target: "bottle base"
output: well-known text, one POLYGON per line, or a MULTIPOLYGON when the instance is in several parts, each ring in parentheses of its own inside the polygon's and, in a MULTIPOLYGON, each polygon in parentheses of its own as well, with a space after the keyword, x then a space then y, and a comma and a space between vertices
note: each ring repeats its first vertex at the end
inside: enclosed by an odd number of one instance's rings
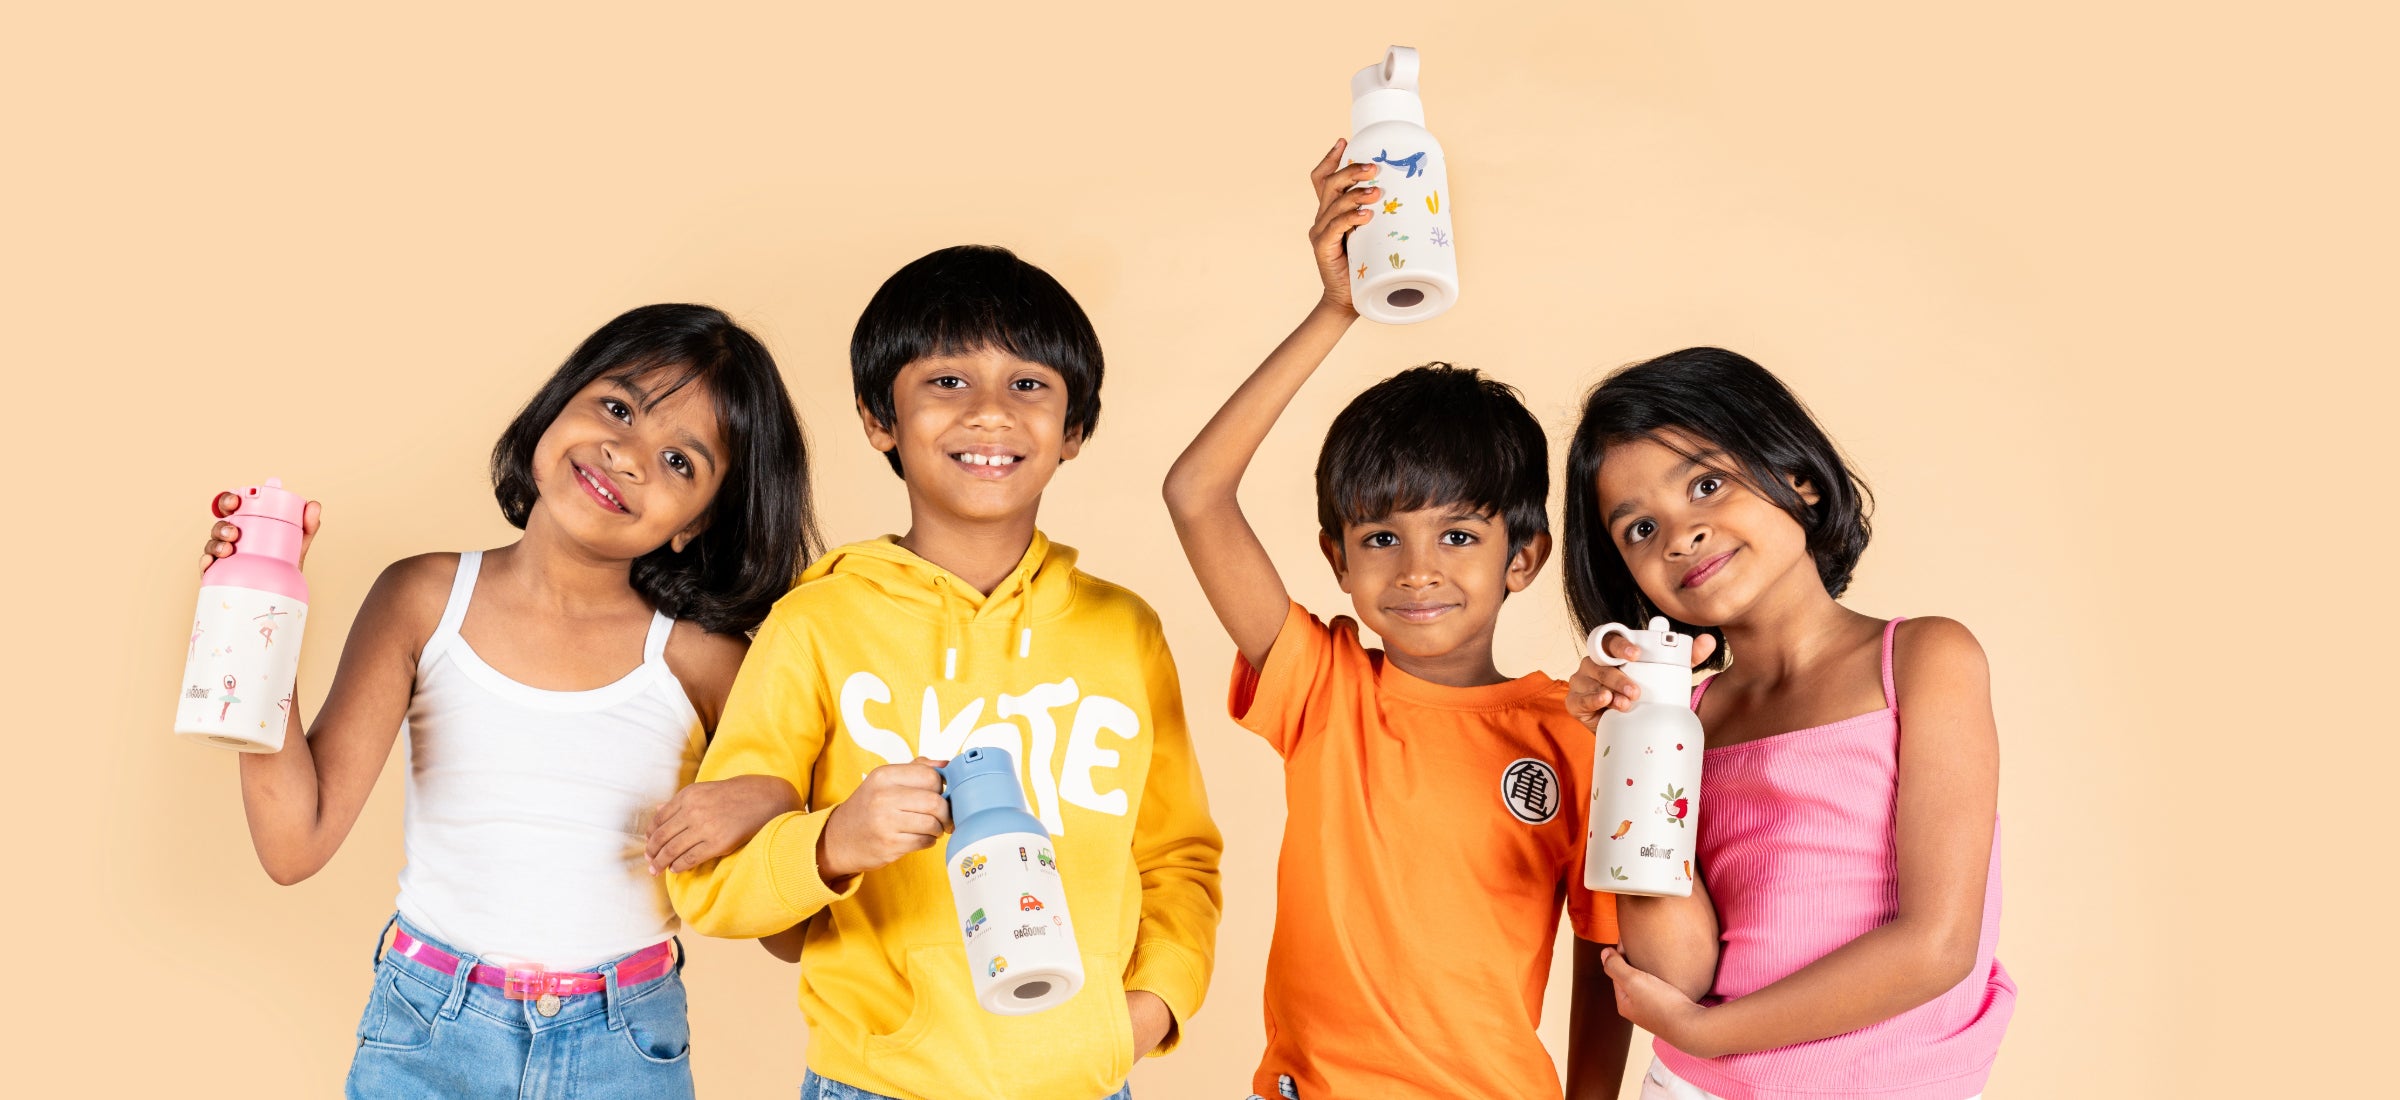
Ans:
POLYGON ((186 742, 247 753, 262 754, 277 752, 282 748, 282 740, 279 736, 271 741, 248 739, 219 732, 179 730, 175 732, 186 742))

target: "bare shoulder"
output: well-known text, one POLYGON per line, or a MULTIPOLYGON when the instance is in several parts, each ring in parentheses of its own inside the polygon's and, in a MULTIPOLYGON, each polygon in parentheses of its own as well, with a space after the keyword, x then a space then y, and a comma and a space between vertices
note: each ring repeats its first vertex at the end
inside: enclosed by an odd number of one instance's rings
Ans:
POLYGON ((1897 628, 1894 643, 1894 660, 1898 667, 1930 670, 1983 671, 1987 666, 1986 656, 1980 642, 1965 625, 1953 619, 1935 616, 1908 619, 1897 628))
POLYGON ((712 633, 688 621, 678 620, 673 624, 664 653, 667 664, 712 730, 750 645, 743 635, 712 633))
POLYGON ((432 634, 442 615, 459 567, 460 555, 454 552, 440 552, 415 555, 395 561, 380 573, 361 606, 361 617, 374 616, 420 643, 432 634))
POLYGON ((1899 696, 1904 700, 1968 694, 1977 697, 1988 695, 1990 674, 1987 656, 1979 641, 1965 625, 1953 619, 1933 616, 1909 619, 1900 625, 1894 637, 1893 671, 1899 696))

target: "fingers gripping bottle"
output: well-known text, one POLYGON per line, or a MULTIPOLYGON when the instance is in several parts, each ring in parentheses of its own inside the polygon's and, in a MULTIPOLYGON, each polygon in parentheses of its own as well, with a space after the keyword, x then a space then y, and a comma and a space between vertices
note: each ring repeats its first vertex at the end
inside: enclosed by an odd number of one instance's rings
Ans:
POLYGON ((1672 631, 1667 618, 1652 618, 1648 630, 1638 631, 1613 623, 1594 629, 1586 643, 1593 661, 1623 668, 1641 689, 1631 711, 1606 710, 1598 723, 1584 880, 1588 889, 1620 894, 1684 897, 1691 894, 1704 744, 1702 728, 1690 706, 1693 639, 1672 631), (1633 662, 1607 655, 1601 645, 1610 634, 1621 634, 1640 648, 1633 662))
POLYGON ((1352 78, 1352 138, 1345 157, 1349 164, 1376 163, 1382 170, 1372 182, 1381 188, 1374 219, 1350 232, 1347 242, 1353 304, 1362 317, 1388 324, 1415 324, 1443 313, 1456 301, 1458 290, 1452 235, 1451 199, 1442 147, 1424 127, 1423 105, 1417 91, 1418 55, 1413 48, 1392 45, 1381 63, 1361 70, 1352 78))
POLYGON ((942 767, 954 826, 944 857, 978 1003, 986 1010, 1003 1015, 1027 1015, 1064 1003, 1083 986, 1084 973, 1050 836, 1029 810, 1013 758, 1003 749, 976 746, 942 767))
POLYGON ((241 498, 235 510, 222 518, 241 532, 233 553, 212 563, 204 572, 188 645, 175 731, 189 739, 246 752, 273 752, 281 749, 291 708, 307 610, 308 588, 299 568, 305 498, 284 489, 279 478, 268 478, 264 484, 231 491, 241 498))

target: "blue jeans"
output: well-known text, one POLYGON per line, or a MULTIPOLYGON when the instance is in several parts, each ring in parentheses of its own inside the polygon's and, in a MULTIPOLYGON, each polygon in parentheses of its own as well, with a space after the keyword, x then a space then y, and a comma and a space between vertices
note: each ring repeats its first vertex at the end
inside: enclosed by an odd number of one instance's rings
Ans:
MULTIPOLYGON (((799 1100, 895 1100, 893 1098, 870 1092, 819 1076, 812 1070, 807 1073, 800 1089, 799 1100)), ((1131 1100, 1132 1095, 1129 1084, 1101 1100, 1131 1100)))
POLYGON ((410 935, 461 959, 455 976, 381 950, 379 934, 373 988, 359 1027, 359 1042, 344 1090, 351 1100, 486 1098, 496 1100, 622 1100, 693 1097, 688 1026, 679 950, 676 969, 664 977, 621 989, 615 984, 616 959, 594 969, 608 978, 605 991, 562 997, 556 1016, 542 1017, 531 1000, 509 1000, 501 989, 467 981, 474 959, 401 922, 410 935))

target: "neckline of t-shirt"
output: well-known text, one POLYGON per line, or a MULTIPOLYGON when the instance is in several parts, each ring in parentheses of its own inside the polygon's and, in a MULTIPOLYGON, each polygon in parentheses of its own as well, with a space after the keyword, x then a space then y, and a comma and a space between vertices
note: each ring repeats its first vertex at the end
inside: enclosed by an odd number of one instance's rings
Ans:
POLYGON ((1421 705, 1458 710, 1494 710, 1516 706, 1538 698, 1557 682, 1543 671, 1537 670, 1500 683, 1471 687, 1456 687, 1437 684, 1415 677, 1391 662, 1388 654, 1378 653, 1378 685, 1389 693, 1421 705))

